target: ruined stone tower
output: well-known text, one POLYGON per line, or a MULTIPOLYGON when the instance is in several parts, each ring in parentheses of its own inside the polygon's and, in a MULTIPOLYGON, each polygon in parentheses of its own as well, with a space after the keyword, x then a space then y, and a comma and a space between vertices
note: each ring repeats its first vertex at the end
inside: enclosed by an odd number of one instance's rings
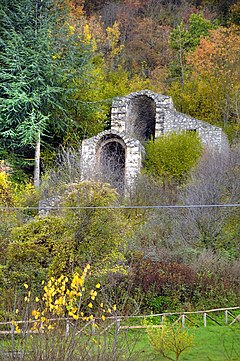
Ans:
POLYGON ((220 151, 228 146, 227 138, 222 129, 178 112, 174 108, 173 102, 171 97, 158 94, 148 90, 142 90, 114 100, 112 104, 111 115, 111 129, 103 132, 93 137, 82 142, 82 155, 81 159, 82 179, 99 179, 110 183, 121 192, 126 194, 130 191, 134 183, 134 180, 141 170, 142 162, 144 155, 144 142, 158 137, 172 131, 193 131, 198 133, 203 145, 211 147, 215 147, 220 151))

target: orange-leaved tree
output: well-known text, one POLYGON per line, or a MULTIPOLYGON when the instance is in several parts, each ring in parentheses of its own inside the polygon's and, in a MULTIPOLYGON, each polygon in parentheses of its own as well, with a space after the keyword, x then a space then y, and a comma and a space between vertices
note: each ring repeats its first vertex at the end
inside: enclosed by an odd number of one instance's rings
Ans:
POLYGON ((186 80, 184 90, 183 90, 176 84, 172 85, 171 95, 176 98, 177 105, 181 106, 181 110, 196 117, 217 125, 223 126, 225 131, 232 137, 236 136, 236 132, 239 132, 240 110, 240 97, 239 93, 240 75, 239 67, 240 47, 240 38, 239 27, 233 25, 229 28, 223 27, 219 27, 210 31, 207 37, 201 38, 199 46, 186 57, 191 70, 186 80))

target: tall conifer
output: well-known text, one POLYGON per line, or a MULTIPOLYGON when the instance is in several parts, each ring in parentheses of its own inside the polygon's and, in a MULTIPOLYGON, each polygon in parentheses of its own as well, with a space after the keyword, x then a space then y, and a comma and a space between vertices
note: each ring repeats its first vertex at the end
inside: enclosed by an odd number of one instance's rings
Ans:
POLYGON ((73 76, 81 78, 83 71, 83 65, 87 56, 87 49, 83 50, 84 45, 71 34, 66 16, 68 11, 67 3, 63 0, 3 0, 0 6, 0 130, 0 148, 5 149, 9 152, 29 158, 34 157, 34 185, 39 186, 40 152, 40 145, 44 136, 51 137, 54 132, 58 134, 65 131, 70 122, 67 112, 67 103, 66 99, 73 90, 74 82, 71 80, 73 76))

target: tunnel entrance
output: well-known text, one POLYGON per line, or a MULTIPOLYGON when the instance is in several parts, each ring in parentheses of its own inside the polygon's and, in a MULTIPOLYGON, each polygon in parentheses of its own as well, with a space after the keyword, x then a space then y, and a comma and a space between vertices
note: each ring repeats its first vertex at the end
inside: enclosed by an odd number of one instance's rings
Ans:
POLYGON ((99 171, 102 181, 109 183, 113 187, 117 189, 120 193, 124 193, 125 177, 125 162, 126 154, 124 143, 117 139, 108 139, 100 146, 99 151, 98 160, 99 158, 99 171))
POLYGON ((129 104, 127 112, 126 127, 126 132, 130 134, 134 137, 141 141, 146 141, 152 138, 155 139, 156 112, 156 104, 154 100, 149 97, 145 95, 141 95, 132 99, 129 104))

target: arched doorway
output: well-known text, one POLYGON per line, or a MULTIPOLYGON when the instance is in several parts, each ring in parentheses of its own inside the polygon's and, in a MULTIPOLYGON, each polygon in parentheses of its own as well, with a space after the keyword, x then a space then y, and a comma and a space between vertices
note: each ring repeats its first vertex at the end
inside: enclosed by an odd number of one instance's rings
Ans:
POLYGON ((137 139, 141 141, 146 141, 151 138, 155 138, 156 111, 156 104, 154 100, 149 97, 145 95, 139 95, 139 96, 132 98, 128 106, 127 112, 126 127, 126 132, 137 139))
POLYGON ((120 193, 124 193, 125 179, 125 174, 126 152, 125 145, 123 141, 119 138, 113 137, 115 138, 111 138, 103 140, 99 147, 97 156, 98 160, 98 170, 101 180, 105 182, 110 183, 112 187, 116 188, 120 193))

